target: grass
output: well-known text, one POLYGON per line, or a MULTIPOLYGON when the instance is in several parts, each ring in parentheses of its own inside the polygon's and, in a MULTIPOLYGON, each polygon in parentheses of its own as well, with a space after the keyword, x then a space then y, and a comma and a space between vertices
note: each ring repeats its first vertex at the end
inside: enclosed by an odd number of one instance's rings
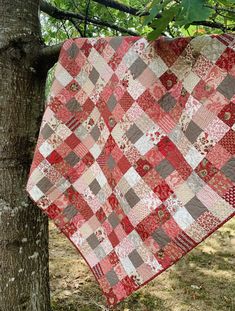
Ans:
MULTIPOLYGON (((235 311, 235 219, 232 219, 222 226, 219 230, 215 232, 202 243, 172 266, 149 283, 116 306, 113 310, 116 311, 235 311)), ((88 267, 68 239, 58 232, 57 228, 50 222, 50 271, 51 285, 52 311, 104 311, 108 309, 105 306, 105 300, 98 285, 88 267)))

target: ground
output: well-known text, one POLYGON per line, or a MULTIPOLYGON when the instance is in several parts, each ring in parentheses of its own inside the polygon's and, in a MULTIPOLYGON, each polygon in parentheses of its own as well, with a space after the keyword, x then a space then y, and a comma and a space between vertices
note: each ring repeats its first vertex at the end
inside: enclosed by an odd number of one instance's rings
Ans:
MULTIPOLYGON (((194 249, 182 258, 174 265, 161 274, 152 281, 133 294, 127 299, 119 304, 114 310, 117 311, 235 311, 235 218, 230 220, 194 249)), ((108 310, 105 306, 105 300, 91 272, 86 264, 70 241, 50 222, 50 268, 52 311, 104 311, 108 310)))

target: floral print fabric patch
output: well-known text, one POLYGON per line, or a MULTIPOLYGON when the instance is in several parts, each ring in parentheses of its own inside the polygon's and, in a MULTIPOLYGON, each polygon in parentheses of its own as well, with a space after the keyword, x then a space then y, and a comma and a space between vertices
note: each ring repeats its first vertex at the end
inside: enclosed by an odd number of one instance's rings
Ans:
POLYGON ((67 39, 61 49, 50 94, 42 121, 27 184, 27 191, 31 198, 68 238, 78 250, 89 266, 100 286, 110 306, 115 305, 175 263, 233 216, 235 212, 235 124, 235 37, 232 33, 171 39, 163 36, 150 43, 142 36, 67 39))

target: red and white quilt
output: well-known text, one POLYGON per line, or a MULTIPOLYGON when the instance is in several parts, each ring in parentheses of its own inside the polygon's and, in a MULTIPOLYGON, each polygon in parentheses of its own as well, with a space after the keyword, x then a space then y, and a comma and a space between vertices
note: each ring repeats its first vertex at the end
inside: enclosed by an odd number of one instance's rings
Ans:
POLYGON ((142 36, 130 36, 68 39, 63 45, 55 71, 55 76, 43 118, 27 185, 27 191, 31 198, 68 238, 76 247, 91 269, 110 305, 115 305, 175 263, 207 237, 235 215, 235 107, 235 34, 222 34, 170 39, 163 36, 150 43, 142 36))

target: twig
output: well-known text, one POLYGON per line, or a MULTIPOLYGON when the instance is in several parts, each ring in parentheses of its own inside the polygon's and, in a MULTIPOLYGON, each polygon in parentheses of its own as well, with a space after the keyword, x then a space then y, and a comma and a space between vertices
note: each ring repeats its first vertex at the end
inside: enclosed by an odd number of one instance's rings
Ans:
POLYGON ((84 35, 82 36, 86 37, 87 29, 88 17, 90 4, 90 0, 87 0, 85 15, 84 24, 84 35))

